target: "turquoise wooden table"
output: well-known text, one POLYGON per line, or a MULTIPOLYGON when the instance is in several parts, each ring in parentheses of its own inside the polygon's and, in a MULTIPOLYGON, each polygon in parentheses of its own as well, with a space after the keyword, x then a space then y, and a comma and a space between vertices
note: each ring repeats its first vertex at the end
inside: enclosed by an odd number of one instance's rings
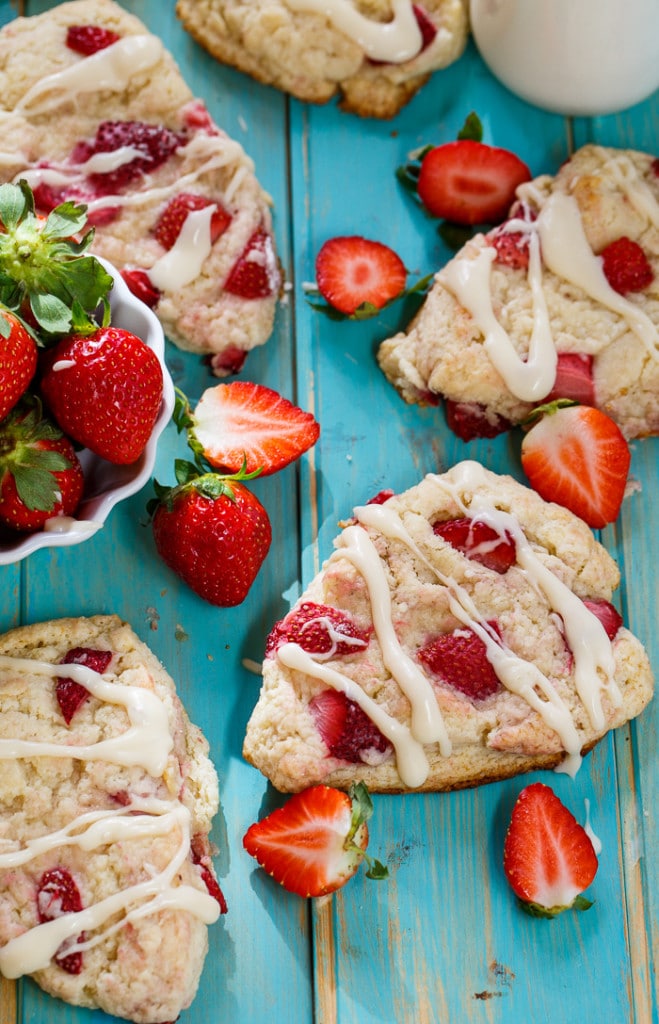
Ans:
MULTIPOLYGON (((310 309, 302 285, 314 278, 314 257, 324 239, 337 234, 358 233, 392 244, 415 275, 434 271, 449 256, 434 227, 400 190, 393 171, 420 144, 452 140, 471 109, 481 115, 486 140, 513 149, 538 173, 555 170, 572 148, 588 141, 656 150, 659 109, 658 96, 619 116, 569 121, 519 102, 494 80, 472 48, 450 70, 440 73, 393 122, 375 123, 342 114, 334 105, 312 109, 217 64, 187 37, 175 17, 173 0, 124 0, 124 5, 160 35, 219 124, 244 144, 274 202, 277 243, 292 288, 279 310, 274 334, 266 346, 251 355, 240 377, 267 384, 314 412, 323 429, 318 445, 296 465, 253 485, 273 520, 273 547, 255 586, 241 608, 216 610, 193 595, 158 561, 144 512, 148 489, 114 509, 103 530, 79 547, 38 552, 19 565, 0 568, 0 629, 62 615, 116 612, 131 623, 173 674, 192 718, 206 731, 221 780, 222 809, 213 835, 220 850, 216 863, 230 911, 214 929, 199 996, 180 1024, 500 1024, 627 1024, 659 1021, 656 961, 659 950, 659 766, 654 746, 659 724, 659 703, 595 748, 574 780, 561 774, 543 776, 582 821, 587 814, 603 845, 591 911, 543 922, 520 912, 502 876, 502 845, 510 808, 529 777, 457 794, 376 797, 370 849, 390 866, 388 882, 371 883, 361 873, 333 898, 308 903, 279 889, 241 849, 245 828, 279 801, 260 774, 240 758, 244 728, 259 689, 259 677, 247 666, 261 660, 266 633, 329 553, 337 522, 383 487, 402 489, 466 456, 521 478, 518 435, 464 444, 447 432, 441 411, 406 407, 375 366, 374 347, 406 318, 400 305, 364 323, 331 323, 310 309)), ((659 438, 634 443, 631 473, 638 486, 625 502, 619 521, 601 535, 625 574, 619 600, 626 622, 645 642, 659 671, 656 567, 659 438)), ((26 983, 0 985, 0 1024, 110 1024, 106 1015, 70 1009, 26 983)), ((167 346, 172 377, 192 399, 213 382, 199 359, 167 346)), ((172 425, 161 441, 155 475, 171 481, 173 459, 184 451, 172 425)), ((55 4, 28 0, 25 13, 39 13, 55 4)), ((1 20, 14 18, 17 7, 3 0, 1 20)))

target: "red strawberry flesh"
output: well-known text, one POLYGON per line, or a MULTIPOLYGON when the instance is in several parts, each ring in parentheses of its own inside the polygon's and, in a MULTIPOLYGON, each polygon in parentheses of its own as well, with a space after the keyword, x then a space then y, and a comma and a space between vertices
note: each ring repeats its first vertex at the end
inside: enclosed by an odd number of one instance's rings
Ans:
POLYGON ((220 202, 201 195, 189 193, 179 193, 169 202, 160 217, 154 230, 155 239, 167 250, 171 249, 177 240, 189 213, 201 210, 211 206, 216 207, 211 215, 210 230, 212 244, 225 232, 231 221, 231 216, 224 208, 220 202))
POLYGON ((596 405, 593 375, 593 357, 587 354, 569 353, 558 353, 556 377, 552 390, 543 401, 549 402, 562 398, 569 399, 584 405, 596 405))
POLYGON ((184 145, 185 139, 164 126, 135 121, 106 121, 99 124, 95 138, 91 141, 81 141, 70 156, 74 163, 85 163, 93 154, 114 152, 127 146, 138 151, 139 155, 110 171, 92 174, 89 179, 92 185, 106 194, 119 191, 147 173, 155 171, 171 157, 180 146, 184 145))
POLYGON ((623 236, 610 243, 601 253, 604 274, 612 288, 621 294, 642 290, 648 287, 654 279, 654 272, 644 251, 640 245, 627 237, 623 236))
POLYGON ((71 49, 85 56, 89 56, 115 43, 121 38, 118 33, 104 27, 90 24, 73 25, 68 28, 66 38, 66 45, 71 49))
MULTIPOLYGON (((83 908, 82 900, 77 886, 70 873, 65 868, 55 867, 45 872, 40 879, 37 891, 37 913, 41 923, 53 920, 65 914, 80 912, 83 908)), ((67 953, 63 951, 55 956, 56 963, 67 973, 77 975, 81 973, 83 965, 82 952, 67 953)), ((78 937, 77 941, 84 941, 84 933, 78 937)))
MULTIPOLYGON (((419 659, 426 668, 449 686, 473 700, 483 700, 495 693, 501 685, 492 665, 487 657, 487 648, 485 642, 473 631, 467 628, 462 628, 449 633, 441 634, 428 642, 418 653, 419 659)), ((495 622, 488 622, 492 630, 498 631, 495 622)))
POLYGON ((622 617, 616 608, 608 601, 601 599, 584 599, 584 603, 587 607, 599 620, 604 628, 609 639, 613 640, 623 624, 622 617))
POLYGON ((330 305, 347 315, 351 315, 366 303, 379 308, 400 295, 405 287, 407 273, 400 257, 387 245, 358 236, 339 236, 326 241, 316 256, 316 281, 321 294, 330 305))
POLYGON ((511 425, 510 421, 494 413, 490 413, 485 407, 477 403, 462 402, 446 399, 445 405, 447 424, 452 432, 462 440, 469 441, 479 438, 493 438, 510 429, 511 425))
POLYGON ((202 395, 194 411, 193 431, 204 451, 205 458, 215 467, 234 473, 239 471, 245 459, 248 474, 259 469, 263 477, 281 469, 298 458, 316 442, 321 430, 313 415, 299 408, 275 391, 262 385, 239 381, 227 384, 220 384, 206 390, 202 395))
POLYGON ((584 829, 548 786, 541 783, 534 783, 522 790, 515 804, 504 846, 504 869, 506 877, 516 895, 525 903, 556 912, 572 905, 576 897, 592 883, 598 867, 598 861, 591 841, 584 829))
POLYGON ((505 573, 516 561, 516 552, 514 540, 507 533, 503 536, 485 522, 467 517, 462 517, 457 519, 436 521, 433 525, 433 532, 473 560, 501 574, 505 573))
POLYGON ((259 229, 252 234, 239 258, 231 269, 224 284, 224 290, 241 298, 252 300, 269 297, 278 291, 280 284, 280 277, 271 237, 265 230, 259 229))
MULTIPOLYGON (((58 677, 56 685, 56 697, 66 724, 69 725, 76 712, 89 696, 89 692, 82 684, 75 682, 71 677, 58 677)), ((112 652, 90 648, 77 647, 69 650, 61 660, 61 664, 72 664, 84 666, 100 674, 106 671, 112 659, 112 652)))
POLYGON ((391 750, 391 745, 363 710, 343 693, 332 689, 327 689, 316 695, 311 701, 309 707, 319 732, 331 756, 353 763, 359 763, 367 759, 361 756, 368 751, 384 754, 391 750))
POLYGON ((267 657, 273 657, 278 647, 286 643, 298 643, 307 653, 337 657, 350 655, 362 652, 369 642, 371 629, 361 629, 350 616, 335 608, 310 602, 305 602, 275 625, 267 639, 265 653, 267 657))

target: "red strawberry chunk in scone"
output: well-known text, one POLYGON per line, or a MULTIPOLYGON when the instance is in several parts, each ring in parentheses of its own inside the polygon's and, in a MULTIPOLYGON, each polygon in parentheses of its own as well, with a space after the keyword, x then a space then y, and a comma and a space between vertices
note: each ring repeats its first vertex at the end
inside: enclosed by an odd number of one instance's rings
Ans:
POLYGON ((391 745, 364 711, 341 691, 327 689, 318 694, 311 700, 309 707, 319 732, 331 756, 354 763, 364 762, 369 763, 379 762, 391 749, 391 745))
POLYGON ((602 264, 604 273, 609 283, 613 289, 621 294, 625 294, 631 291, 640 291, 648 287, 654 279, 654 272, 645 253, 639 244, 624 236, 607 245, 601 254, 602 264))
POLYGON ((250 238, 240 256, 230 271, 224 286, 225 291, 245 299, 267 298, 279 290, 281 280, 271 236, 260 227, 250 238))
POLYGON ((501 574, 505 573, 516 561, 516 550, 513 538, 507 533, 502 535, 482 520, 462 517, 457 519, 437 521, 433 524, 433 532, 471 559, 501 574))
MULTIPOLYGON (((75 682, 71 677, 59 677, 56 684, 56 697, 66 724, 69 725, 76 712, 89 696, 89 692, 82 684, 75 682)), ((61 660, 61 664, 69 664, 82 665, 100 674, 106 671, 112 659, 112 652, 104 650, 78 647, 69 650, 61 660)))
POLYGON ((512 425, 507 419, 489 411, 482 405, 472 402, 461 402, 448 399, 445 402, 446 418, 449 429, 464 441, 470 441, 477 438, 493 438, 510 429, 512 425))
POLYGON ((211 216, 210 229, 211 245, 227 230, 231 220, 231 216, 224 208, 220 202, 201 195, 189 193, 179 193, 171 199, 160 216, 154 231, 155 238, 167 251, 173 247, 190 212, 201 210, 209 206, 215 207, 211 216))
POLYGON ((158 303, 162 293, 152 283, 148 275, 145 271, 137 269, 125 269, 121 271, 123 279, 132 293, 150 308, 154 308, 158 303))
MULTIPOLYGON (((57 867, 44 872, 40 880, 36 896, 38 917, 41 924, 53 920, 66 914, 79 912, 84 908, 79 890, 70 873, 65 868, 57 867)), ((76 975, 81 973, 83 964, 81 951, 66 954, 66 947, 74 943, 65 941, 55 957, 56 964, 69 974, 76 975)), ((84 941, 84 932, 75 941, 84 941)))
POLYGON ((594 406, 596 402, 593 375, 593 357, 587 354, 569 353, 558 353, 557 366, 555 382, 551 391, 543 401, 550 402, 560 398, 570 399, 580 404, 594 406))
POLYGON ((608 601, 601 599, 584 599, 584 603, 588 608, 598 619, 602 625, 609 639, 613 640, 623 624, 623 618, 615 607, 608 601))
POLYGON ((136 155, 119 166, 106 172, 94 173, 89 176, 90 182, 105 194, 118 191, 146 173, 152 172, 166 162, 179 147, 185 144, 185 138, 163 126, 134 121, 106 121, 99 124, 93 141, 80 141, 71 154, 72 163, 84 164, 93 156, 100 153, 109 153, 124 149, 136 151, 136 155))
POLYGON ((121 38, 119 34, 107 28, 91 24, 73 25, 68 28, 66 38, 66 46, 84 56, 89 56, 115 43, 121 38))
MULTIPOLYGON (((483 700, 495 693, 501 685, 492 665, 487 656, 487 645, 472 629, 462 628, 449 633, 439 635, 427 643, 418 653, 418 658, 427 669, 448 685, 474 700, 483 700)), ((498 633, 497 624, 491 621, 486 624, 493 632, 498 633)))
POLYGON ((368 644, 372 629, 361 629, 350 616, 333 607, 307 602, 296 609, 275 625, 268 637, 265 651, 266 657, 274 656, 278 648, 286 643, 298 643, 308 654, 323 655, 333 657, 348 655, 361 652, 368 644))

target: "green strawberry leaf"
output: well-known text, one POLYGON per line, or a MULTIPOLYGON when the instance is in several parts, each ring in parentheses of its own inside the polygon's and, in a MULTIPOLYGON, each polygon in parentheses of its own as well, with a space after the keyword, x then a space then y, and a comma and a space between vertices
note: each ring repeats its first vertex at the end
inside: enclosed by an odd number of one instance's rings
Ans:
MULTIPOLYGON (((87 220, 87 207, 83 205, 78 205, 70 201, 65 201, 50 212, 42 229, 42 237, 49 240, 68 239, 84 230, 87 220)), ((91 238, 85 244, 85 248, 90 244, 91 238)))
POLYGON ((462 127, 457 135, 457 140, 469 140, 481 142, 483 137, 483 128, 480 119, 476 113, 472 111, 468 114, 462 127))
POLYGON ((54 473, 69 468, 71 464, 61 453, 45 451, 41 454, 52 456, 52 458, 44 458, 40 466, 20 464, 13 467, 11 471, 14 478, 17 493, 22 503, 31 511, 37 510, 50 511, 54 508, 60 491, 60 487, 54 473))
POLYGON ((27 196, 24 188, 27 184, 23 179, 19 184, 5 183, 0 186, 0 221, 8 233, 14 230, 30 210, 30 200, 33 208, 33 200, 27 196))
POLYGON ((72 321, 71 311, 67 304, 52 294, 33 293, 30 297, 29 303, 36 320, 43 329, 49 333, 64 333, 70 330, 72 321))

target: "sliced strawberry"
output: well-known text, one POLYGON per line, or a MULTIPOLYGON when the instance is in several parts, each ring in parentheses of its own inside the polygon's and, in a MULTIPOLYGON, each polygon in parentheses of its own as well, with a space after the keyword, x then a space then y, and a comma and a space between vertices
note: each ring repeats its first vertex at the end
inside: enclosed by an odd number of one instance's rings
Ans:
POLYGON ((625 294, 631 291, 639 291, 648 287, 654 279, 654 272, 645 253, 639 244, 624 235, 608 245, 601 253, 604 274, 612 288, 621 294, 625 294))
POLYGON ((493 528, 483 521, 466 517, 436 521, 433 525, 433 532, 473 560, 502 575, 516 562, 516 550, 513 538, 507 533, 503 537, 493 528))
MULTIPOLYGON (((498 691, 501 685, 492 665, 487 656, 487 647, 478 635, 468 628, 462 628, 435 637, 419 650, 418 657, 427 669, 448 685, 474 700, 483 700, 498 691)), ((488 622, 489 626, 497 632, 496 622, 488 622)))
POLYGON ((219 202, 197 194, 187 193, 179 193, 172 198, 160 216, 154 230, 155 239, 167 250, 173 247, 190 212, 200 210, 210 206, 216 206, 211 216, 210 228, 212 244, 226 231, 232 219, 230 215, 219 202))
POLYGON ((280 277, 271 237, 264 229, 258 229, 250 238, 240 256, 230 271, 224 286, 225 291, 245 299, 256 299, 269 297, 278 291, 280 284, 280 277))
POLYGON ((551 402, 557 399, 569 399, 583 405, 596 405, 593 375, 593 357, 587 354, 567 353, 559 353, 558 357, 555 383, 545 402, 551 402))
POLYGON ((67 47, 85 56, 89 56, 115 43, 121 38, 119 34, 107 28, 91 24, 73 25, 67 29, 66 42, 67 47))
POLYGON ((353 763, 359 763, 365 760, 361 755, 367 752, 385 754, 391 749, 391 745, 363 710, 342 692, 327 688, 318 694, 310 701, 309 707, 319 732, 331 756, 353 763))
POLYGON ((628 444, 617 425, 601 411, 585 406, 559 407, 555 404, 541 407, 545 412, 523 438, 521 454, 522 466, 532 487, 546 500, 556 502, 571 510, 593 528, 601 528, 617 518, 624 497, 631 456, 628 444))
POLYGON ((320 293, 330 305, 347 315, 354 314, 361 306, 368 305, 379 309, 402 293, 406 285, 407 272, 401 259, 392 249, 382 243, 366 239, 360 236, 337 236, 325 242, 316 256, 316 281, 320 293))
MULTIPOLYGON (((80 892, 72 876, 65 868, 55 867, 45 872, 39 882, 36 896, 38 917, 41 924, 53 920, 67 914, 80 912, 83 908, 80 892)), ((64 949, 53 958, 59 967, 69 974, 76 975, 81 973, 83 966, 82 952, 66 953, 64 949)), ((78 936, 77 942, 84 941, 84 933, 78 936)))
MULTIPOLYGON (((322 785, 315 786, 293 796, 282 806, 260 821, 250 826, 243 839, 244 848, 284 888, 303 897, 317 897, 336 891, 354 875, 364 859, 369 836, 367 822, 372 813, 372 803, 364 785, 351 787, 350 795, 333 788, 322 785)), ((375 860, 367 873, 369 877, 381 878, 386 876, 386 869, 375 860)))
POLYGON ((429 212, 450 222, 467 225, 501 222, 506 216, 514 200, 517 187, 532 177, 526 164, 510 151, 469 139, 463 139, 434 147, 423 157, 418 182, 418 195, 429 212))
MULTIPOLYGON (((82 684, 75 682, 71 677, 58 677, 55 691, 57 700, 64 719, 68 726, 71 722, 72 718, 89 696, 89 692, 82 684)), ((68 664, 83 665, 100 674, 106 671, 112 659, 112 651, 78 647, 69 650, 61 660, 61 664, 68 664)))
POLYGON ((152 283, 146 271, 135 269, 125 269, 121 271, 123 279, 132 293, 150 308, 154 308, 160 300, 161 296, 161 292, 152 283))
POLYGON ((493 438, 510 429, 512 424, 507 419, 489 411, 483 406, 474 402, 459 402, 447 399, 445 400, 446 420, 450 430, 458 436, 461 440, 468 441, 479 438, 493 438))
POLYGON ((310 654, 327 655, 334 657, 345 656, 360 652, 368 645, 372 629, 361 629, 350 616, 335 607, 306 602, 292 610, 286 617, 275 624, 267 639, 265 653, 266 657, 272 657, 280 646, 285 643, 296 643, 310 654))
POLYGON ((260 384, 237 381, 208 388, 202 395, 194 411, 191 432, 201 446, 204 456, 212 466, 230 472, 237 472, 245 462, 245 471, 250 474, 258 469, 263 476, 274 473, 297 459, 317 441, 320 431, 319 425, 312 414, 299 408, 275 391, 260 384))
POLYGON ((608 601, 601 599, 584 599, 584 603, 592 613, 597 617, 604 628, 609 639, 612 641, 623 624, 623 618, 615 607, 608 601))
POLYGON ((521 791, 513 808, 510 825, 505 839, 503 864, 506 879, 526 910, 533 915, 552 917, 567 908, 586 909, 592 904, 580 894, 592 883, 598 868, 598 860, 591 841, 585 830, 549 787, 541 783, 533 783, 521 791))

